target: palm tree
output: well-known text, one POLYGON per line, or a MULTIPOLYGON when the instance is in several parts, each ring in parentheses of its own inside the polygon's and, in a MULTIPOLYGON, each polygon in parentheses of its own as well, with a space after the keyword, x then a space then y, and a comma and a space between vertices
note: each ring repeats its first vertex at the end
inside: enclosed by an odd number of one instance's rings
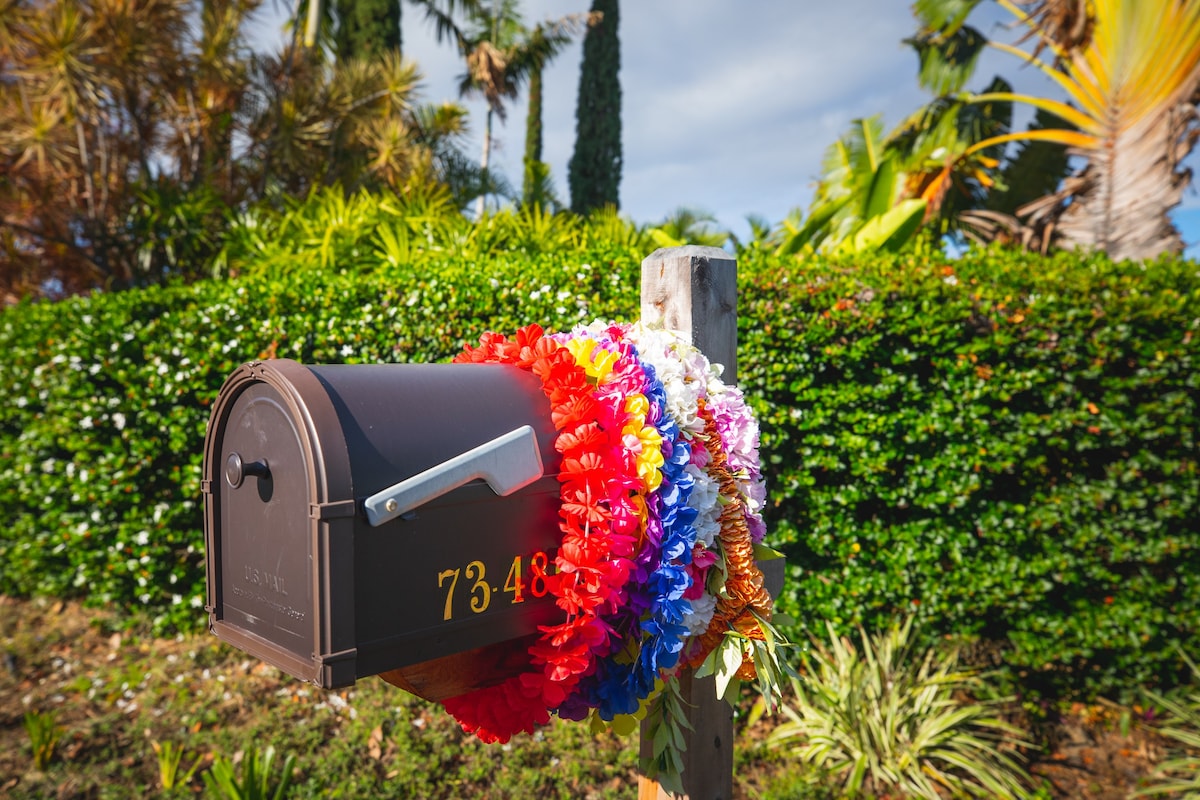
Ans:
POLYGON ((318 49, 255 57, 246 45, 242 26, 258 0, 208 0, 199 8, 188 0, 131 3, 123 0, 0 0, 0 295, 5 297, 142 284, 174 275, 199 277, 220 248, 230 209, 251 204, 264 197, 306 193, 316 186, 338 184, 349 192, 365 187, 407 192, 461 177, 457 142, 464 129, 465 111, 454 106, 427 110, 416 105, 419 71, 393 51, 379 58, 335 63, 318 49))
POLYGON ((572 15, 556 21, 549 21, 537 24, 530 35, 529 42, 530 49, 535 55, 528 77, 529 87, 522 195, 522 204, 527 206, 536 205, 555 207, 560 205, 554 195, 548 164, 542 161, 542 120, 543 74, 546 64, 559 53, 576 33, 581 20, 586 19, 588 25, 598 21, 594 15, 586 17, 572 15))
MULTIPOLYGON (((1047 141, 1067 146, 1071 154, 1084 160, 1084 166, 1055 192, 1018 211, 1067 245, 1102 250, 1114 258, 1150 258, 1162 252, 1181 253, 1182 241, 1167 213, 1179 203, 1191 175, 1180 167, 1200 136, 1200 0, 995 0, 1027 29, 1024 38, 1016 43, 990 42, 994 47, 1037 67, 1068 97, 1067 101, 1006 91, 991 91, 968 97, 973 102, 1020 102, 1053 114, 1065 125, 1001 134, 975 143, 964 155, 1013 141, 1047 141), (1032 52, 1017 45, 1032 41, 1032 52), (1041 59, 1043 51, 1053 56, 1052 62, 1041 59)), ((943 53, 963 40, 966 18, 980 0, 922 0, 915 5, 924 25, 920 36, 933 45, 931 53, 943 53)), ((973 66, 959 59, 930 57, 961 86, 973 66)))
POLYGON ((516 0, 495 0, 462 4, 467 19, 462 27, 455 21, 452 12, 439 10, 431 2, 427 9, 428 17, 434 21, 439 40, 451 37, 467 65, 460 79, 460 95, 465 96, 481 96, 487 104, 481 160, 481 166, 485 179, 484 193, 478 198, 477 215, 482 217, 487 193, 491 191, 489 168, 494 116, 506 120, 505 102, 516 98, 524 83, 541 70, 565 45, 584 17, 573 15, 542 23, 532 31, 525 27, 516 0))
POLYGON ((716 218, 711 213, 687 207, 680 207, 668 215, 658 226, 651 228, 647 231, 656 247, 675 247, 689 244, 716 247, 722 247, 730 238, 729 232, 719 228, 716 218))

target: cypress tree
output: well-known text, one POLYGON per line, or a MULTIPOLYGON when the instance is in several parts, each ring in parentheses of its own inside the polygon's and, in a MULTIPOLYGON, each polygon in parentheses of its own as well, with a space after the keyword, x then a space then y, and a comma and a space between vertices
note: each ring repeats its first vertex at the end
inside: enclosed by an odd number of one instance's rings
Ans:
POLYGON ((609 204, 619 208, 619 190, 622 162, 621 139, 621 90, 619 81, 620 51, 618 36, 619 13, 617 0, 593 0, 591 11, 603 15, 600 20, 588 28, 583 45, 583 55, 577 103, 575 150, 568 167, 572 211, 582 215, 609 204))
MULTIPOLYGON (((543 79, 544 61, 539 58, 532 62, 529 73, 528 106, 526 121, 526 126, 522 204, 527 206, 547 204, 546 192, 549 174, 548 166, 542 162, 543 135, 543 79)), ((537 47, 545 42, 544 28, 539 24, 533 31, 530 41, 532 46, 537 47)))
POLYGON ((391 50, 399 52, 401 48, 401 0, 335 0, 335 9, 338 21, 335 37, 336 58, 339 62, 355 57, 370 57, 391 50))
MULTIPOLYGON (((529 88, 528 93, 528 106, 526 123, 525 151, 524 156, 526 161, 541 161, 543 142, 543 104, 542 100, 543 90, 543 74, 546 58, 542 56, 535 56, 531 61, 528 73, 529 88)), ((529 38, 529 48, 532 52, 541 53, 546 50, 546 37, 544 27, 539 23, 533 30, 529 38)))

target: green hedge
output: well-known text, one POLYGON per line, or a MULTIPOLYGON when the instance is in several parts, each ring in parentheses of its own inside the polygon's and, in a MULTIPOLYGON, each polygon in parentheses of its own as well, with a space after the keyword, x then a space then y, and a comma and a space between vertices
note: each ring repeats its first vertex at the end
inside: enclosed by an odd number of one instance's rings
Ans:
MULTIPOLYGON (((1140 685, 1173 683, 1181 662, 1172 648, 1200 645, 1200 481, 1196 440, 1199 279, 1195 263, 1166 261, 1143 267, 1094 259, 971 255, 954 262, 912 257, 858 264, 782 262, 748 251, 741 263, 739 377, 763 421, 773 543, 786 551, 792 568, 784 605, 804 627, 829 617, 845 630, 858 623, 874 628, 897 613, 917 612, 933 634, 964 634, 980 640, 980 658, 994 654, 1029 691, 1117 694, 1140 685)), ((595 243, 549 255, 509 255, 476 262, 444 252, 340 274, 297 245, 288 273, 275 253, 271 270, 230 280, 22 306, 0 312, 0 379, 10 394, 0 416, 0 593, 73 596, 149 614, 161 631, 196 628, 202 621, 200 462, 207 412, 224 378, 245 360, 274 355, 310 363, 445 360, 485 329, 511 330, 533 320, 557 328, 598 317, 632 318, 637 308, 637 252, 595 243)))
POLYGON ((953 261, 913 258, 786 272, 769 263, 746 265, 755 282, 743 295, 742 383, 755 399, 763 423, 775 534, 794 567, 789 602, 801 621, 830 617, 843 628, 859 623, 874 629, 896 614, 917 613, 933 632, 966 634, 980 640, 979 660, 1002 659, 1028 693, 1072 691, 1118 696, 1140 685, 1175 682, 1183 665, 1175 646, 1196 653, 1200 640, 1200 524, 1197 425, 1200 385, 1200 279, 1196 263, 1165 261, 1145 266, 1063 256, 1052 260, 998 253, 953 261))
POLYGON ((287 276, 250 275, 235 281, 143 290, 15 307, 0 313, 0 383, 10 398, 0 409, 0 593, 82 597, 95 604, 147 612, 159 631, 200 627, 204 579, 200 484, 204 434, 210 408, 225 378, 242 362, 276 355, 306 363, 445 362, 486 328, 514 329, 532 319, 562 325, 604 317, 630 318, 638 303, 624 288, 636 284, 637 262, 627 254, 598 248, 559 259, 540 256, 491 260, 486 266, 464 265, 449 257, 359 276, 303 269, 287 276))

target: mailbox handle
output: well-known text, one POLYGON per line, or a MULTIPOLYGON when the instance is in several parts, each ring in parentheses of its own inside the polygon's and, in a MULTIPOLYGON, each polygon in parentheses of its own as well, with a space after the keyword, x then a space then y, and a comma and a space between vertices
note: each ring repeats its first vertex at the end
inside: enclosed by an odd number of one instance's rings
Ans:
POLYGON ((507 496, 539 479, 544 473, 540 451, 533 427, 526 425, 476 447, 368 497, 364 502, 366 516, 371 526, 379 526, 473 480, 483 478, 499 496, 507 496))

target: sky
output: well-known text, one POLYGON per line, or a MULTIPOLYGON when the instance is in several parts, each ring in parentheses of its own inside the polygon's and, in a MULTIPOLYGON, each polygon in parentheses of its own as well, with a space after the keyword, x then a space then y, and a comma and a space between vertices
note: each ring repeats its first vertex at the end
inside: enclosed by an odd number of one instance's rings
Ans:
MULTIPOLYGON (((620 9, 623 171, 620 192, 621 212, 639 223, 658 223, 682 206, 714 216, 721 226, 742 237, 749 233, 748 215, 776 224, 794 208, 807 209, 826 148, 848 129, 854 119, 880 114, 888 131, 930 98, 917 86, 917 56, 902 40, 916 30, 910 2, 899 0, 625 0, 620 9)), ((463 63, 450 43, 437 44, 423 13, 405 3, 402 28, 404 54, 416 60, 425 78, 420 97, 425 102, 459 101, 471 111, 469 148, 480 153, 486 106, 481 100, 461 100, 456 90, 463 63)), ((568 201, 567 165, 575 144, 575 106, 582 50, 579 41, 566 48, 544 72, 544 160, 549 163, 557 196, 568 201)), ((506 123, 495 125, 492 161, 519 190, 527 102, 524 96, 509 106, 506 123)), ((980 90, 999 72, 1019 91, 1046 94, 1054 89, 1040 73, 1005 54, 991 50, 984 55, 970 88, 980 90)), ((1173 216, 1192 258, 1200 259, 1200 192, 1194 182, 1173 216)), ((522 0, 526 24, 590 10, 590 0, 522 0)), ((983 4, 971 21, 990 36, 1011 42, 1010 17, 994 4, 983 4)), ((261 42, 271 42, 290 6, 287 0, 267 0, 259 27, 261 42)), ((1185 162, 1200 174, 1200 148, 1185 162)))

